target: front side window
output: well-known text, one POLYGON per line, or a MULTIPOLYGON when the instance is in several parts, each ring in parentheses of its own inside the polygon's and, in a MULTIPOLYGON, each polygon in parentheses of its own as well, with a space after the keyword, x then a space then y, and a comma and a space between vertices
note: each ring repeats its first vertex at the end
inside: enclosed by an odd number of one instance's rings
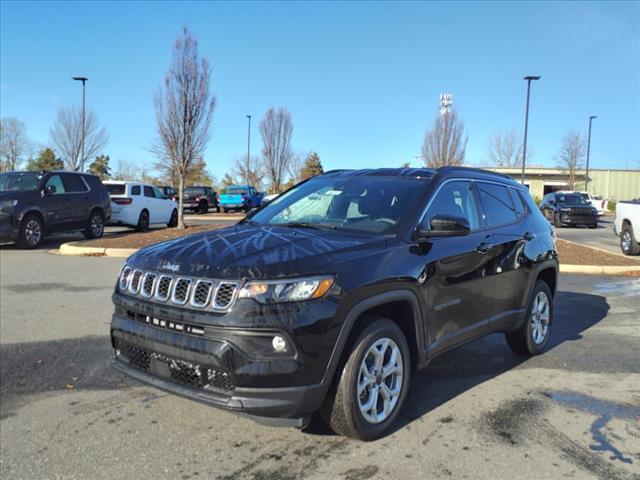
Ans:
POLYGON ((517 217, 514 205, 506 187, 494 184, 478 182, 478 194, 483 207, 485 220, 488 227, 498 226, 510 223, 515 221, 517 217))
POLYGON ((312 227, 380 234, 393 233, 398 225, 416 210, 427 185, 427 181, 412 178, 361 176, 337 176, 335 177, 318 177, 293 188, 248 218, 251 222, 263 225, 275 225, 293 227, 312 227))
POLYGON ((153 192, 156 198, 162 199, 166 198, 165 194, 159 189, 155 187, 153 187, 152 186, 153 192))
POLYGON ((143 188, 144 192, 144 196, 147 197, 155 198, 155 195, 152 187, 150 186, 145 185, 143 188))
POLYGON ((444 184, 436 194, 428 209, 423 222, 423 226, 428 229, 433 218, 437 216, 445 216, 462 218, 467 220, 471 230, 475 230, 479 228, 479 222, 478 211, 473 193, 471 187, 471 183, 466 181, 454 181, 444 184))
POLYGON ((60 175, 55 174, 57 175, 52 175, 47 181, 45 187, 48 190, 50 186, 56 187, 55 188, 55 192, 52 193, 56 194, 60 194, 65 193, 65 188, 62 180, 60 176, 60 175))

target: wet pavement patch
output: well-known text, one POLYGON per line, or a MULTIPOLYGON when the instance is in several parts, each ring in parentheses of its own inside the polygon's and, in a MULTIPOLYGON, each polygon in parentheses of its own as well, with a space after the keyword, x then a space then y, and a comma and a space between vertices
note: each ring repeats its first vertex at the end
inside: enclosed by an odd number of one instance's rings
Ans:
POLYGON ((486 422, 490 433, 505 443, 515 447, 523 443, 529 429, 529 425, 535 421, 544 410, 545 407, 541 399, 533 398, 521 398, 508 401, 486 416, 486 422))
POLYGON ((544 392, 544 395, 563 405, 589 413, 597 417, 590 427, 590 431, 594 443, 589 447, 595 451, 610 452, 610 460, 617 460, 629 464, 633 463, 632 459, 624 455, 619 449, 615 447, 605 431, 605 427, 613 418, 617 418, 625 420, 634 420, 640 423, 640 408, 628 405, 615 403, 610 401, 603 400, 583 394, 575 392, 568 392, 544 392))

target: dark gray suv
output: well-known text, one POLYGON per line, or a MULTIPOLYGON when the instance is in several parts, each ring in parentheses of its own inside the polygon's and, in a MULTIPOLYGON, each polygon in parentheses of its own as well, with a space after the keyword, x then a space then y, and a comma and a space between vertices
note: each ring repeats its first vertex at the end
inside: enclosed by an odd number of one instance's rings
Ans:
POLYGON ((66 231, 82 231, 87 238, 97 238, 103 235, 105 222, 111 217, 110 196, 97 176, 81 173, 58 171, 51 172, 8 172, 0 174, 0 243, 15 242, 22 248, 37 248, 47 234, 66 231))

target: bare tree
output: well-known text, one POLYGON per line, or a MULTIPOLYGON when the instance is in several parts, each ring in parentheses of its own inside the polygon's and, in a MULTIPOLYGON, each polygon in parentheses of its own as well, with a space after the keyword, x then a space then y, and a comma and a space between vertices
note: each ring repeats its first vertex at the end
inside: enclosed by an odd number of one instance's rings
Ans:
POLYGON ((304 172, 305 162, 308 155, 300 152, 298 152, 291 155, 288 167, 288 174, 292 184, 294 185, 304 180, 304 172))
POLYGON ((264 170, 260 156, 252 156, 248 158, 244 156, 236 159, 232 168, 231 176, 239 179, 247 185, 252 186, 261 191, 263 184, 264 170))
POLYGON ((561 146, 556 158, 558 167, 567 170, 569 177, 569 189, 574 190, 576 182, 576 174, 578 169, 583 167, 583 162, 586 152, 585 137, 574 131, 569 131, 564 136, 562 140, 561 146))
POLYGON ((131 181, 141 181, 145 173, 144 169, 135 163, 131 161, 118 158, 115 171, 112 175, 112 180, 131 181))
MULTIPOLYGON (((488 146, 487 160, 496 166, 501 167, 521 167, 522 163, 523 147, 523 142, 522 137, 518 136, 515 130, 497 131, 490 138, 488 146)), ((533 151, 530 147, 527 152, 527 160, 531 157, 533 151)))
POLYGON ((93 111, 86 112, 85 119, 85 125, 84 156, 82 152, 82 107, 72 106, 74 107, 60 107, 57 111, 56 120, 50 130, 50 135, 68 170, 75 171, 84 171, 85 164, 88 159, 101 153, 108 142, 109 138, 105 128, 100 126, 97 117, 93 111))
POLYGON ((270 108, 266 113, 260 124, 260 128, 263 144, 262 152, 267 176, 274 192, 280 192, 284 178, 288 171, 289 163, 292 155, 291 150, 291 140, 293 133, 293 126, 291 120, 291 115, 286 108, 281 108, 277 110, 270 108))
POLYGON ((206 145, 210 138, 210 127, 216 104, 215 96, 210 90, 211 69, 207 58, 199 54, 198 41, 185 27, 181 36, 177 38, 174 44, 172 61, 164 80, 164 85, 159 90, 154 99, 158 138, 152 149, 162 163, 177 174, 179 206, 178 211, 178 228, 184 229, 183 202, 183 194, 186 176, 192 171, 195 160, 203 157, 206 145))
POLYGON ((432 128, 425 133, 425 137, 421 151, 422 157, 425 163, 429 167, 436 168, 451 165, 462 165, 464 161, 466 147, 468 138, 464 133, 464 122, 458 118, 455 108, 448 112, 436 114, 432 128))
POLYGON ((7 171, 16 170, 20 164, 32 152, 32 146, 31 142, 27 136, 25 124, 14 117, 8 117, 0 120, 0 171, 7 171))

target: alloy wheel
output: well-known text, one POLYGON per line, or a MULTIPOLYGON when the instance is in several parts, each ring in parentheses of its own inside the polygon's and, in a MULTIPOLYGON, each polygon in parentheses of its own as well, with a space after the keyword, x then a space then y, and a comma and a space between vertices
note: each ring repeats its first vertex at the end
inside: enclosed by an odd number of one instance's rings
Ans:
POLYGON ((361 363, 358 376, 357 391, 358 405, 363 418, 368 422, 374 424, 381 423, 390 416, 397 404, 403 386, 403 361, 401 352, 398 346, 392 339, 384 337, 377 340, 367 351, 361 363))
POLYGON ((25 227, 25 236, 26 240, 29 245, 34 246, 39 243, 42 236, 42 230, 39 221, 35 219, 30 219, 27 223, 25 227))
POLYGON ((624 252, 626 252, 630 251, 631 247, 631 236, 629 231, 625 230, 622 234, 622 238, 621 245, 624 252))
POLYGON ((103 221, 101 215, 97 214, 93 216, 92 215, 91 222, 91 226, 90 224, 91 231, 94 237, 99 237, 102 235, 104 226, 103 221))
POLYGON ((550 310, 549 305, 549 300, 545 292, 541 291, 536 295, 532 308, 530 317, 531 325, 531 335, 534 342, 539 345, 543 343, 547 336, 549 329, 550 310))

